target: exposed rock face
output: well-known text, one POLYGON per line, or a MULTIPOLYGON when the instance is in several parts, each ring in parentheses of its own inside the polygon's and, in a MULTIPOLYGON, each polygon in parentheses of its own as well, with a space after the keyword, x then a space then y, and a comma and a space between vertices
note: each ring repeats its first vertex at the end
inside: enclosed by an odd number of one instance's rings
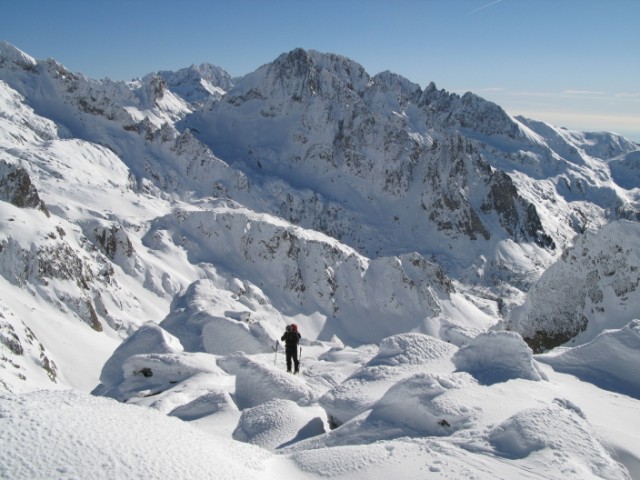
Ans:
MULTIPOLYGON (((50 353, 38 339, 32 330, 22 321, 17 319, 12 312, 0 305, 0 347, 2 347, 2 355, 0 355, 0 368, 4 369, 26 386, 28 379, 30 359, 35 359, 35 363, 41 376, 53 383, 57 383, 57 379, 59 372, 58 367, 51 357, 50 353)), ((11 386, 0 378, 0 387, 12 392, 11 386)))
POLYGON ((40 245, 33 244, 27 248, 10 238, 0 243, 0 274, 10 282, 25 287, 29 285, 40 286, 42 294, 50 301, 55 301, 55 297, 94 329, 102 332, 102 327, 95 310, 90 294, 90 286, 95 279, 94 273, 87 264, 87 259, 80 257, 75 249, 51 231, 51 236, 40 245), (61 291, 54 295, 47 287, 51 281, 57 281, 70 282, 73 286, 72 290, 61 291))
POLYGON ((555 243, 551 236, 545 233, 539 216, 534 205, 522 198, 510 177, 505 172, 497 171, 490 177, 489 186, 489 192, 481 208, 485 212, 494 211, 498 213, 502 227, 506 230, 511 237, 517 240, 532 240, 541 247, 555 249, 555 243))
POLYGON ((20 208, 35 208, 40 210, 48 215, 47 209, 43 201, 41 200, 35 187, 32 183, 28 173, 24 168, 16 165, 10 165, 3 161, 0 161, 0 200, 8 202, 20 208))
POLYGON ((514 314, 514 328, 519 331, 536 353, 547 350, 578 337, 575 341, 582 343, 590 340, 607 325, 611 328, 621 328, 638 313, 630 311, 628 305, 636 305, 640 295, 640 224, 624 221, 610 223, 597 232, 588 232, 576 238, 575 245, 564 252, 561 258, 544 273, 536 285, 532 288, 522 309, 514 314))

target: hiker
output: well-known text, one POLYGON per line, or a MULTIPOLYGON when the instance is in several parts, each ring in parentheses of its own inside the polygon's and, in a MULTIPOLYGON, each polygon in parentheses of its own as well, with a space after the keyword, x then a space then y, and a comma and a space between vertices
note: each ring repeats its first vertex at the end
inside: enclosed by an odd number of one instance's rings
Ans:
POLYGON ((285 348, 287 372, 291 373, 292 361, 293 359, 294 369, 294 375, 299 373, 298 344, 301 336, 295 323, 286 326, 286 331, 280 339, 285 342, 285 348))

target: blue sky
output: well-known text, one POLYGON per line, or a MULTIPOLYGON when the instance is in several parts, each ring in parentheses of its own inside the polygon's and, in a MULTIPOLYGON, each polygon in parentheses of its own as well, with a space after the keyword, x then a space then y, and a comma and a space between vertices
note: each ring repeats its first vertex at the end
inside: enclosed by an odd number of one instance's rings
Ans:
POLYGON ((460 93, 471 91, 496 102, 513 115, 521 114, 570 128, 615 131, 640 142, 640 0, 226 0, 166 0, 0 0, 0 39, 8 41, 37 59, 54 58, 71 70, 95 78, 126 80, 157 70, 173 70, 205 62, 216 64, 235 76, 245 74, 297 47, 341 54, 359 62, 372 75, 384 70, 393 71, 424 87, 433 80, 439 88, 460 93))

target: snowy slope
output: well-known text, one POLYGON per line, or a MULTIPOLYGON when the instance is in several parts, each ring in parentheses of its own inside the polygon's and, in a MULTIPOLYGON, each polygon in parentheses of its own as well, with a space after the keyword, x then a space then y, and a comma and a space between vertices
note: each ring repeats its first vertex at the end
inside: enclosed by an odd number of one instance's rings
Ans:
POLYGON ((639 478, 637 407, 637 292, 638 146, 615 134, 573 132, 529 119, 509 117, 500 107, 470 93, 459 96, 429 85, 424 89, 388 71, 371 77, 359 64, 341 56, 297 49, 242 78, 232 79, 222 69, 206 64, 172 72, 157 72, 131 82, 96 81, 71 72, 53 60, 39 61, 0 41, 0 374, 1 404, 0 476, 11 478, 58 477, 106 478, 115 470, 120 478, 168 478, 182 465, 166 460, 166 443, 140 442, 139 430, 173 434, 169 450, 188 461, 189 478, 219 477, 378 478, 424 475, 489 478, 639 478), (303 378, 284 373, 282 351, 272 351, 286 324, 295 322, 302 328, 303 378), (536 357, 519 335, 537 348, 539 331, 550 347, 574 339, 563 349, 536 357), (182 451, 195 441, 230 454, 205 458, 182 451), (96 437, 82 415, 71 421, 71 411, 102 418, 103 439, 96 437), (57 438, 67 447, 33 458, 33 454, 57 438), (77 389, 145 407, 138 409, 81 394, 77 389), (96 471, 85 460, 87 451, 99 452, 103 468, 96 471))

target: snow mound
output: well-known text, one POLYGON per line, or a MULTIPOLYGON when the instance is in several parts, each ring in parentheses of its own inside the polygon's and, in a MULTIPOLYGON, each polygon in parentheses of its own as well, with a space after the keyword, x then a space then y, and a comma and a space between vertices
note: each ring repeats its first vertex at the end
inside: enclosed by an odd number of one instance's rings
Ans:
POLYGON ((238 279, 229 280, 228 289, 221 288, 210 280, 200 280, 195 282, 181 295, 175 298, 171 307, 171 312, 160 325, 180 339, 188 351, 202 351, 219 355, 227 355, 241 350, 247 353, 265 353, 270 351, 270 347, 279 336, 280 322, 272 321, 281 317, 269 307, 265 299, 250 282, 243 282, 238 279))
POLYGON ((394 385, 373 408, 367 420, 369 422, 384 422, 416 432, 421 435, 436 436, 448 435, 459 429, 469 425, 471 421, 478 413, 478 409, 461 404, 459 397, 448 396, 447 392, 467 387, 475 383, 474 379, 466 373, 459 373, 448 375, 437 375, 425 373, 420 373, 394 385))
POLYGON ((579 346, 556 355, 552 354, 538 356, 539 360, 550 365, 557 371, 574 375, 583 380, 594 384, 601 388, 628 395, 640 399, 640 320, 636 319, 632 321, 623 328, 604 331, 589 343, 579 346))
POLYGON ((377 345, 363 345, 356 348, 345 346, 340 344, 331 348, 317 357, 318 359, 323 361, 335 363, 348 363, 359 364, 361 365, 371 360, 377 353, 379 350, 377 345))
MULTIPOLYGON (((125 361, 122 367, 125 377, 124 381, 102 394, 121 401, 128 401, 136 397, 156 397, 161 393, 171 389, 174 385, 178 384, 191 377, 200 373, 208 373, 220 378, 228 376, 215 363, 215 357, 204 353, 184 353, 146 354, 133 355, 125 361)), ((171 409, 163 409, 163 413, 168 413, 171 409)))
POLYGON ((269 449, 276 449, 289 443, 293 443, 325 433, 325 424, 322 418, 309 413, 290 400, 275 399, 255 407, 244 410, 241 415, 237 428, 233 433, 233 439, 254 444, 269 449))
POLYGON ((113 354, 105 364, 102 370, 100 377, 101 386, 98 388, 105 390, 124 381, 125 379, 125 373, 123 370, 124 363, 132 356, 137 354, 152 353, 175 353, 182 352, 183 348, 179 340, 152 322, 147 322, 131 335, 115 350, 113 354))
POLYGON ((452 359, 458 371, 468 372, 482 384, 489 385, 519 378, 536 381, 547 379, 545 375, 539 368, 533 357, 533 353, 518 333, 504 331, 493 331, 480 334, 467 345, 463 347, 454 354, 452 359))
POLYGON ((383 365, 395 366, 410 365, 420 365, 437 360, 448 359, 457 351, 457 347, 430 336, 416 333, 406 333, 392 336, 384 339, 380 342, 379 353, 369 362, 368 366, 383 365))
POLYGON ((240 414, 229 392, 220 388, 220 382, 218 376, 207 374, 198 374, 190 379, 173 388, 165 397, 170 397, 171 403, 179 405, 170 411, 169 415, 177 417, 185 421, 191 421, 214 415, 229 414, 233 417, 240 414))
POLYGON ((285 372, 248 356, 242 352, 236 353, 219 359, 218 365, 228 373, 235 376, 235 400, 240 410, 257 406, 277 398, 288 400, 301 404, 311 402, 316 395, 314 391, 308 387, 302 378, 285 372))
POLYGON ((17 396, 0 392, 0 477, 5 478, 116 478, 120 480, 176 478, 203 479, 220 478, 241 480, 260 477, 270 456, 266 451, 253 446, 209 435, 175 418, 171 418, 153 410, 124 405, 110 399, 95 397, 75 391, 69 390, 56 392, 42 391, 17 396))
POLYGON ((460 394, 464 389, 478 384, 468 373, 440 374, 419 373, 393 385, 372 408, 351 419, 325 435, 298 444, 291 450, 312 449, 362 444, 373 444, 377 442, 406 438, 439 437, 449 436, 461 429, 470 427, 481 413, 481 408, 468 406, 468 398, 460 394))
POLYGON ((539 455, 549 468, 556 471, 567 471, 576 474, 583 472, 585 478, 592 476, 599 478, 614 479, 629 478, 626 470, 613 460, 607 451, 599 441, 586 420, 572 408, 566 408, 565 402, 556 400, 553 405, 544 408, 522 410, 490 431, 488 439, 499 455, 514 459, 522 459, 534 455, 539 455))
POLYGON ((420 372, 435 372, 450 373, 454 368, 450 359, 457 347, 425 334, 410 333, 396 335, 381 340, 378 354, 346 380, 323 395, 319 401, 328 413, 333 423, 339 425, 370 409, 385 393, 396 382, 420 372))

